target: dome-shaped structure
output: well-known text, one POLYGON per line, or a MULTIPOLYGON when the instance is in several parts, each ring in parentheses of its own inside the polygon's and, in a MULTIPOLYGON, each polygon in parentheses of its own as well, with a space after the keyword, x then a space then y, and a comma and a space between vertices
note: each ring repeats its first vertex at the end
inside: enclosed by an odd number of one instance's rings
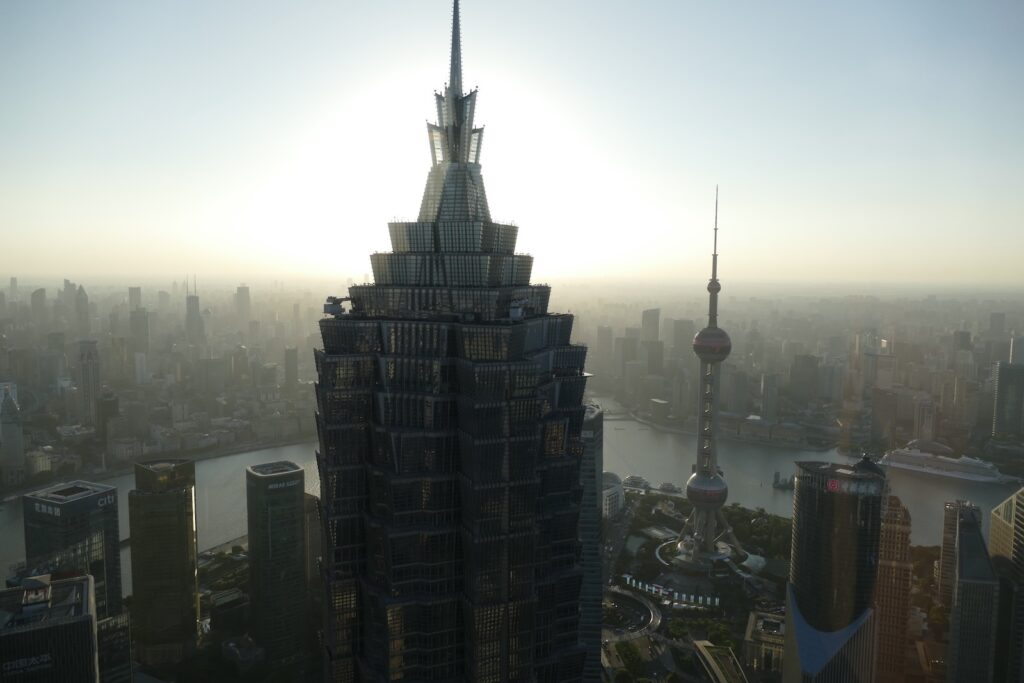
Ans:
POLYGON ((614 472, 606 471, 602 473, 602 480, 603 488, 606 489, 613 486, 622 486, 622 479, 614 472))
POLYGON ((693 348, 695 353, 703 362, 716 363, 724 361, 729 355, 731 351, 731 340, 728 334, 720 328, 709 326, 698 332, 693 341, 693 348))
POLYGON ((707 475, 696 472, 689 479, 686 486, 686 498, 697 507, 719 507, 725 504, 728 497, 728 487, 724 479, 719 474, 707 475))

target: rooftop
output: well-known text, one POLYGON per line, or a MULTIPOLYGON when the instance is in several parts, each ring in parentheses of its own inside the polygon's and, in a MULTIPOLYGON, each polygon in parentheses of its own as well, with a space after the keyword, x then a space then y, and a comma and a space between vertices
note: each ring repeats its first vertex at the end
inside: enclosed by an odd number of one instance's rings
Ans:
POLYGON ((805 473, 840 479, 855 479, 859 480, 876 479, 885 475, 873 463, 869 466, 862 465, 864 460, 853 465, 831 463, 816 461, 802 461, 796 463, 797 467, 805 473))
POLYGON ((303 469, 291 461, 280 461, 269 463, 249 466, 249 470, 258 475, 263 476, 271 476, 291 472, 301 471, 303 469))
POLYGON ((40 490, 27 494, 26 498, 38 499, 55 504, 65 504, 91 496, 116 491, 115 487, 107 485, 81 481, 74 481, 70 483, 59 483, 40 490))
POLYGON ((20 586, 0 591, 0 631, 18 629, 35 626, 43 622, 55 622, 90 614, 92 607, 91 595, 92 591, 92 578, 88 576, 52 581, 48 574, 25 579, 20 586))

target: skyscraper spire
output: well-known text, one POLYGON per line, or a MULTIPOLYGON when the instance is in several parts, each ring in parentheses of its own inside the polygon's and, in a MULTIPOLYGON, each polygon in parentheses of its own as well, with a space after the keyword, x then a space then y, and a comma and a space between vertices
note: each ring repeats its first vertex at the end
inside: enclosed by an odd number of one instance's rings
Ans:
POLYGON ((717 278, 717 261, 718 257, 717 248, 718 220, 718 198, 719 192, 717 184, 716 186, 715 212, 714 227, 714 244, 712 260, 712 274, 707 288, 710 295, 709 300, 709 327, 717 327, 718 294, 722 288, 717 278))
POLYGON ((454 0, 450 63, 449 89, 457 97, 462 95, 462 71, 461 48, 460 9, 459 4, 459 0, 454 0))

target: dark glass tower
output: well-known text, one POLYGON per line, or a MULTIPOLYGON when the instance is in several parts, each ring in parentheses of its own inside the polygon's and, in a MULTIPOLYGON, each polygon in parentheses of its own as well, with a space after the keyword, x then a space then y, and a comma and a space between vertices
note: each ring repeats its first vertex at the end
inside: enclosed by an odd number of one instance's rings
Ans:
POLYGON ((874 676, 875 613, 874 606, 885 491, 885 473, 869 460, 864 459, 855 465, 848 466, 819 462, 799 462, 794 493, 790 571, 787 599, 784 682, 868 683, 874 676))
POLYGON ((304 471, 291 461, 249 466, 246 471, 249 556, 249 574, 251 621, 256 642, 265 649, 267 662, 275 667, 302 661, 304 653, 304 621, 306 614, 306 576, 304 471))
POLYGON ((330 299, 321 328, 324 349, 316 353, 320 476, 324 540, 323 559, 326 604, 324 632, 327 678, 333 681, 577 681, 584 661, 578 633, 581 574, 578 546, 584 348, 570 344, 573 316, 548 313, 549 287, 529 284, 532 257, 515 254, 517 228, 491 221, 479 163, 482 131, 473 124, 477 91, 462 92, 459 12, 455 2, 450 79, 444 93, 436 96, 438 124, 427 126, 433 160, 417 222, 389 224, 393 252, 371 256, 375 284, 351 287, 348 300, 330 299))
POLYGON ((117 491, 112 486, 82 481, 76 481, 52 486, 23 496, 23 512, 25 535, 26 569, 30 575, 51 573, 67 575, 78 573, 92 575, 95 589, 96 615, 100 619, 120 614, 122 609, 121 565, 117 491))
POLYGON ((132 625, 138 659, 144 664, 159 665, 179 662, 193 651, 196 643, 199 612, 195 504, 195 465, 190 460, 162 460, 135 464, 135 488, 129 494, 129 519, 132 540, 131 549, 133 590, 132 625))
POLYGON ((599 683, 602 674, 601 655, 601 633, 603 617, 602 602, 603 587, 601 545, 601 527, 603 500, 603 411, 597 404, 588 403, 585 407, 586 411, 581 435, 584 446, 580 470, 582 492, 579 529, 583 575, 580 610, 580 640, 586 652, 583 679, 585 683, 599 683))

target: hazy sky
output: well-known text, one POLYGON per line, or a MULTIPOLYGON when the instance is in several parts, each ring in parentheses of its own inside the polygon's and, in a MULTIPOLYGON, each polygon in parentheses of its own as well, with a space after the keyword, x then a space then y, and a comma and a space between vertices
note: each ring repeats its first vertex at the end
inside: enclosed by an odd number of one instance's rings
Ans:
MULTIPOLYGON (((520 224, 520 250, 536 255, 535 281, 600 276, 705 280, 715 184, 721 184, 722 276, 727 281, 920 281, 1004 286, 1024 284, 1024 5, 1021 1, 694 2, 675 0, 463 0, 465 83, 480 86, 477 123, 486 125, 482 159, 494 219, 520 224)), ((424 120, 434 118, 432 94, 448 77, 449 0, 82 2, 9 0, 0 9, 0 274, 76 277, 184 273, 243 279, 301 275, 363 278, 372 251, 388 250, 387 220, 416 217, 430 159, 424 120)))

